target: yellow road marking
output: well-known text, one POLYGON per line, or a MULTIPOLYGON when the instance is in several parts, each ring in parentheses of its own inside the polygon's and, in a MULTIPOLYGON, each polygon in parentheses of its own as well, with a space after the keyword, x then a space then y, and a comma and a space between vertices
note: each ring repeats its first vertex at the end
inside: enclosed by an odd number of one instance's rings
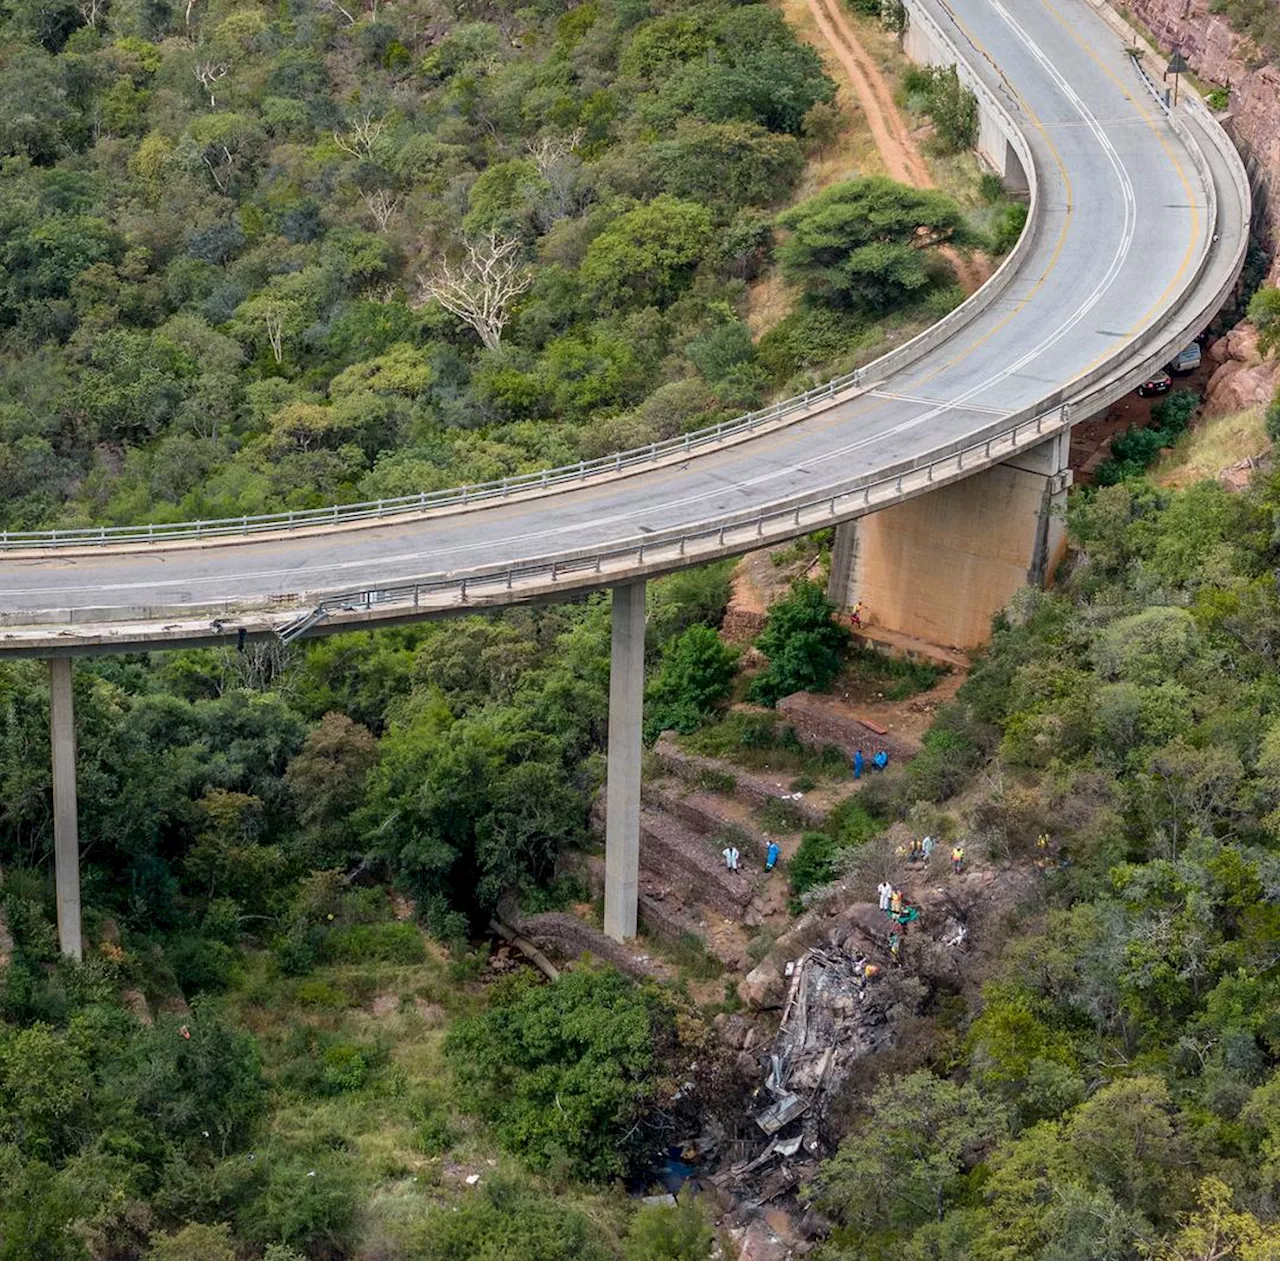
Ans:
MULTIPOLYGON (((1191 262, 1200 231, 1200 220, 1194 194, 1184 168, 1168 143, 1161 129, 1136 97, 1132 96, 1120 81, 1085 42, 1081 40, 1075 30, 1049 0, 1040 0, 1044 7, 1064 28, 1073 39, 1133 105, 1155 135, 1178 174, 1192 212, 1192 227, 1190 243, 1178 270, 1157 300, 1123 336, 1128 339, 1148 324, 1181 280, 1191 262)), ((1083 371, 1089 372, 1112 352, 1108 349, 1099 354, 1083 371)))

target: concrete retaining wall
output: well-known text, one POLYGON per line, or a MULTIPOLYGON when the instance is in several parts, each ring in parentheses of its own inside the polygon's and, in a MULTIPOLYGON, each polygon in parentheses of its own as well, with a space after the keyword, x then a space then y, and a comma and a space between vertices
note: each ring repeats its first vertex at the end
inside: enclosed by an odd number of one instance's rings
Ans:
POLYGON ((1028 173, 1013 141, 1014 131, 980 83, 933 22, 916 6, 908 4, 908 20, 903 39, 903 50, 915 64, 942 67, 955 66, 962 82, 976 93, 978 105, 979 127, 977 151, 1001 177, 1010 191, 1025 194, 1030 188, 1028 173))

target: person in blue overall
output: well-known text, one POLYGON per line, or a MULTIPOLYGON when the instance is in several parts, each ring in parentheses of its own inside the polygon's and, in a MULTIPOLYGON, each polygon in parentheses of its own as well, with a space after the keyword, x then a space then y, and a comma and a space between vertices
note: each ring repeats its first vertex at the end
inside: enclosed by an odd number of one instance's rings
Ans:
POLYGON ((780 855, 780 847, 776 842, 772 842, 768 847, 766 857, 765 872, 771 872, 774 868, 780 855))
POLYGON ((853 760, 853 768, 854 776, 856 780, 861 778, 864 768, 864 759, 862 751, 859 747, 855 752, 853 760))

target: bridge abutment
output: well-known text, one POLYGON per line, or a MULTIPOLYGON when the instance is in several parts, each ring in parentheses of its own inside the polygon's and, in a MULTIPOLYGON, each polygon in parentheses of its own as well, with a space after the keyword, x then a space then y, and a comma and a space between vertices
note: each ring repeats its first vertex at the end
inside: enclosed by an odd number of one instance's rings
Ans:
POLYGON ((645 580, 640 580, 612 588, 612 610, 609 728, 608 732, 604 932, 619 942, 635 936, 637 925, 639 838, 645 643, 645 580))
POLYGON ((1044 585, 1060 558, 1065 544, 1065 502, 1072 475, 1068 466, 1069 435, 1065 432, 1003 464, 838 527, 832 558, 829 596, 839 607, 850 607, 862 600, 864 624, 937 645, 969 649, 989 640, 992 617, 1025 585, 1044 585))
POLYGON ((69 656, 49 659, 50 681, 50 722, 52 757, 56 901, 60 945, 63 953, 78 959, 82 957, 81 898, 78 842, 78 825, 72 660, 69 656))

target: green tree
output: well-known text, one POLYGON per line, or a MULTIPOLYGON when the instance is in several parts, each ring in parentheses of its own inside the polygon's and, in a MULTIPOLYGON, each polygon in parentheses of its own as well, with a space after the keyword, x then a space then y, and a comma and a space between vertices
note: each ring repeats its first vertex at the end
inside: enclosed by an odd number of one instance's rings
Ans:
POLYGON ((769 206, 785 200, 803 169, 803 153, 794 137, 774 134, 755 123, 708 124, 694 119, 681 120, 671 138, 657 142, 653 150, 666 191, 678 198, 691 199, 717 207, 723 216, 744 206, 769 206))
POLYGON ((804 580, 793 583, 788 595, 771 607, 756 645, 768 659, 769 665, 752 683, 751 696, 771 706, 784 696, 803 690, 821 691, 831 684, 841 665, 841 653, 849 638, 849 632, 833 620, 835 609, 819 583, 804 580))
POLYGON ((781 215, 778 222, 791 233, 778 245, 777 256, 787 277, 804 285, 809 295, 837 307, 881 312, 920 297, 933 281, 930 265, 930 250, 943 243, 966 244, 969 238, 961 210, 949 196, 935 190, 917 190, 878 176, 861 178, 832 186, 781 215))
POLYGON ((1002 1136, 1007 1123, 999 1106, 982 1098, 972 1086, 960 1086, 923 1071, 878 1085, 869 1102, 870 1115, 867 1123, 844 1141, 835 1156, 823 1165, 820 1174, 820 1200, 825 1209, 860 1234, 913 1227, 932 1218, 940 1222, 963 1185, 964 1175, 986 1147, 1002 1136))
POLYGON ((589 244, 581 269, 582 276, 597 299, 615 308, 633 301, 664 304, 675 297, 710 244, 713 236, 713 221, 708 210, 697 203, 663 195, 618 216, 589 244))
POLYGON ((581 835, 586 813, 584 795, 564 776, 562 747, 554 736, 533 725, 527 711, 497 707, 456 721, 441 699, 428 696, 417 702, 381 741, 379 764, 370 776, 368 802, 361 815, 371 851, 390 859, 394 872, 418 894, 433 930, 446 938, 465 931, 468 917, 489 913, 505 890, 547 878, 559 850, 581 835))
POLYGON ((446 1037, 446 1053, 457 1082, 460 1105, 490 1123, 503 1147, 543 1170, 565 1160, 578 1177, 602 1181, 627 1173, 645 1150, 639 1127, 664 1056, 671 1051, 671 1015, 655 990, 638 986, 613 970, 576 969, 547 986, 522 980, 494 993, 487 1013, 454 1024, 446 1037))
POLYGON ((659 670, 646 690, 645 738, 652 741, 664 730, 692 731, 705 720, 728 695, 736 672, 737 653, 723 642, 717 632, 710 627, 697 625, 690 627, 666 645, 659 670))
POLYGON ((297 817, 307 835, 307 857, 312 866, 329 866, 345 863, 356 843, 353 815, 363 801, 367 778, 377 759, 377 744, 369 730, 341 714, 330 712, 308 734, 301 749, 288 764, 284 779, 296 803, 297 817))
POLYGON ((1276 1261, 1280 1256, 1280 1227, 1262 1224, 1253 1214, 1235 1208, 1232 1188, 1218 1177, 1207 1177, 1199 1184, 1197 1209, 1175 1235, 1143 1251, 1143 1256, 1151 1261, 1214 1261, 1219 1258, 1237 1261, 1276 1261))

